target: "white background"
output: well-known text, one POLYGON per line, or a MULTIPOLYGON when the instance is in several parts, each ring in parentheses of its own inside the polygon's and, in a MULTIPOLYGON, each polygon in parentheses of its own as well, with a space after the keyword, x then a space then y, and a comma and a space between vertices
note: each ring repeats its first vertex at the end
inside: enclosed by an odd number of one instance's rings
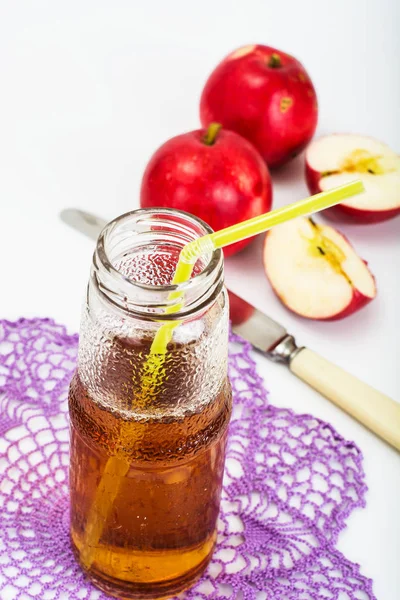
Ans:
MULTIPOLYGON (((293 54, 304 63, 317 88, 320 106, 319 133, 352 132, 376 136, 400 152, 399 112, 400 100, 399 60, 400 56, 399 3, 394 0, 326 0, 166 1, 1 1, 0 6, 0 317, 51 316, 76 331, 94 243, 67 228, 58 219, 59 210, 72 205, 112 218, 138 206, 138 192, 142 172, 151 154, 166 138, 198 127, 198 99, 206 77, 219 60, 236 47, 251 43, 266 43, 293 54)), ((375 226, 341 227, 376 275, 379 295, 369 307, 341 322, 325 324, 302 320, 287 312, 272 293, 262 271, 260 240, 227 264, 227 277, 233 288, 287 326, 297 339, 386 393, 399 399, 398 352, 399 307, 400 218, 375 226)), ((380 600, 396 600, 399 596, 400 474, 398 454, 292 376, 286 369, 261 357, 257 359, 274 403, 314 414, 331 422, 341 434, 357 442, 364 453, 368 486, 367 508, 350 516, 348 529, 340 536, 339 547, 351 560, 361 563, 363 573, 375 579, 375 593, 380 600)), ((274 205, 278 206, 306 195, 302 157, 274 176, 274 205)))

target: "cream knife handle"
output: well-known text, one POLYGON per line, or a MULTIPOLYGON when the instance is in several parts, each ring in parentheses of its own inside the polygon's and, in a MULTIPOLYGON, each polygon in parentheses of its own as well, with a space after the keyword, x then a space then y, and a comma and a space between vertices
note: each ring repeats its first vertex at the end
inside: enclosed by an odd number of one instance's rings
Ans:
POLYGON ((290 369, 294 374, 307 383, 361 423, 398 450, 400 450, 400 404, 355 377, 307 348, 304 348, 295 353, 289 364, 290 369))

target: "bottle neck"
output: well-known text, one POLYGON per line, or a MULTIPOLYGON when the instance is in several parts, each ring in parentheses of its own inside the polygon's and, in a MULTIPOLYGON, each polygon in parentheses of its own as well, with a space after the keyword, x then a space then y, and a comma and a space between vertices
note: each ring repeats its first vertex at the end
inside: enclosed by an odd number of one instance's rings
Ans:
POLYGON ((171 284, 181 249, 190 241, 212 232, 211 228, 200 219, 181 211, 169 209, 141 209, 125 214, 108 224, 99 236, 93 259, 91 274, 91 281, 103 300, 128 316, 153 321, 181 320, 194 317, 207 309, 217 297, 223 286, 223 255, 220 249, 199 258, 194 267, 192 278, 187 282, 176 285, 171 284), (178 301, 182 303, 181 309, 168 314, 167 309, 176 305, 178 301), (176 300, 180 296, 184 300, 176 300))

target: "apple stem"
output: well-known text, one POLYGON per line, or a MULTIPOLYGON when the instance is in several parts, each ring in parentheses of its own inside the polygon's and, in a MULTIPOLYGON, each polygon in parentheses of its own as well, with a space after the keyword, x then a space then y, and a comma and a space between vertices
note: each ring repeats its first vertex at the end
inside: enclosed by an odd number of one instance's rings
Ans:
POLYGON ((271 68, 279 68, 282 66, 281 59, 279 55, 275 53, 273 53, 270 57, 269 61, 268 62, 268 66, 271 68))
POLYGON ((203 138, 203 142, 207 145, 212 145, 215 143, 218 133, 222 126, 220 123, 219 123, 214 122, 209 125, 203 138))

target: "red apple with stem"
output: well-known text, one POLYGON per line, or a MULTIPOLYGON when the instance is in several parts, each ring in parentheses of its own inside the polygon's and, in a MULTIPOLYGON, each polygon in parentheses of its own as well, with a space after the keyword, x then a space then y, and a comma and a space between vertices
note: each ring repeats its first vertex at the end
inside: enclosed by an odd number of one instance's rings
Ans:
MULTIPOLYGON (((141 207, 168 207, 186 211, 206 221, 215 231, 270 211, 272 202, 272 188, 268 169, 258 152, 249 142, 237 134, 221 128, 220 124, 212 123, 207 129, 192 131, 172 138, 162 145, 151 158, 145 170, 141 184, 140 201, 141 207)), ((225 256, 233 254, 248 244, 251 240, 245 240, 226 248, 225 256)))
POLYGON ((200 115, 202 124, 205 128, 213 121, 218 121, 225 127, 238 133, 253 143, 270 167, 276 167, 286 162, 301 152, 311 139, 316 129, 318 113, 316 92, 309 76, 300 62, 292 56, 274 48, 261 45, 251 45, 239 49, 230 54, 217 66, 208 79, 203 90, 200 103, 200 115))
POLYGON ((356 223, 375 223, 392 218, 400 214, 400 157, 386 145, 372 138, 364 136, 347 134, 333 134, 321 138, 311 143, 306 152, 306 178, 309 189, 312 194, 327 190, 333 187, 345 184, 355 179, 361 179, 365 189, 364 193, 349 199, 325 211, 324 214, 337 220, 350 221, 356 223))
POLYGON ((366 262, 359 257, 346 238, 334 228, 316 223, 310 218, 298 218, 274 228, 266 235, 263 254, 265 272, 275 292, 285 306, 297 314, 310 319, 330 321, 343 318, 355 312, 375 298, 376 294, 375 280, 368 268, 366 262))

